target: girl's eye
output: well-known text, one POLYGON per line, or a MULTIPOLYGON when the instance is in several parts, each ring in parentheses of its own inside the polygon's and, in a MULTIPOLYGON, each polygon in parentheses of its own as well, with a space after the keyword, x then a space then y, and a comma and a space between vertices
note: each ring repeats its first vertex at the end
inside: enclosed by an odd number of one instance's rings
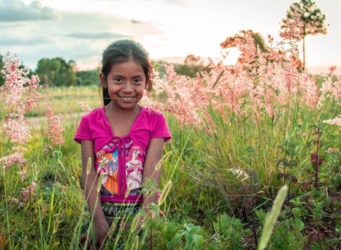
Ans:
POLYGON ((142 82, 142 80, 140 78, 136 78, 135 80, 134 78, 134 82, 136 85, 140 85, 142 82))
POLYGON ((114 78, 114 82, 119 83, 123 82, 122 81, 122 79, 120 78, 114 78))

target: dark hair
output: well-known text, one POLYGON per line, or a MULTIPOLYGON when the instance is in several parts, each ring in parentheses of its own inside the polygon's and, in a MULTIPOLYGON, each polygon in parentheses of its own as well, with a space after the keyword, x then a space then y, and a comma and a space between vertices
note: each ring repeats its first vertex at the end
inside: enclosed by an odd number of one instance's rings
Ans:
MULTIPOLYGON (((138 43, 132 40, 124 39, 126 40, 119 40, 112 43, 104 50, 102 58, 102 67, 101 72, 106 79, 111 70, 112 66, 117 63, 126 62, 132 58, 133 60, 141 65, 144 71, 146 78, 146 85, 147 91, 150 91, 152 87, 152 82, 151 82, 153 71, 151 63, 149 59, 149 56, 145 49, 138 43)), ((111 101, 108 93, 108 89, 102 87, 102 92, 104 106, 111 101)))

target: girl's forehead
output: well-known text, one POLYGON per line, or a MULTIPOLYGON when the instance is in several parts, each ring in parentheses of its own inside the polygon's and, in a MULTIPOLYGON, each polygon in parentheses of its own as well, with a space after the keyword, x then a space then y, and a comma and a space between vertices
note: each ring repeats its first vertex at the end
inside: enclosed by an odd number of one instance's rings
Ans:
POLYGON ((132 75, 130 74, 136 75, 143 74, 144 76, 144 71, 142 65, 139 63, 131 59, 129 60, 124 62, 116 63, 112 65, 111 70, 109 74, 113 74, 132 75))

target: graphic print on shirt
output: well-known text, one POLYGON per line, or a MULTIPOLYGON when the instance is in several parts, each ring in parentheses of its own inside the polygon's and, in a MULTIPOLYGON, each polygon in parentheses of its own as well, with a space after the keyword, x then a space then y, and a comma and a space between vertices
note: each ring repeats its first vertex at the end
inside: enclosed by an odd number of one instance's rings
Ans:
POLYGON ((132 195, 139 195, 142 187, 142 178, 143 166, 142 162, 144 158, 144 152, 142 148, 140 146, 134 145, 129 149, 127 158, 126 163, 127 188, 130 192, 129 194, 132 195))
POLYGON ((119 167, 118 160, 118 149, 113 150, 113 149, 115 145, 111 143, 108 144, 108 145, 104 147, 99 151, 96 154, 98 166, 102 165, 102 167, 97 169, 97 173, 103 173, 102 184, 101 191, 100 191, 102 196, 111 196, 115 194, 118 194, 118 165, 119 167))

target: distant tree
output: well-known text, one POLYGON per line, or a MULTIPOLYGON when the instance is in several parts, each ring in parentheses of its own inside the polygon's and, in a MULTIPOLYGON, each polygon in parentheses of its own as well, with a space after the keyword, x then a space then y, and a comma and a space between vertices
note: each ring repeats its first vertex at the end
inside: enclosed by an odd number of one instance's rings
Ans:
POLYGON ((241 33, 233 36, 227 37, 220 45, 223 49, 232 48, 232 47, 236 47, 237 44, 242 43, 247 43, 246 38, 245 40, 246 34, 250 34, 253 39, 257 49, 259 48, 262 52, 268 52, 264 39, 261 34, 252 30, 243 30, 239 32, 241 33))
POLYGON ((197 73, 204 71, 209 71, 210 69, 207 64, 207 63, 204 62, 200 56, 189 55, 184 59, 184 63, 170 63, 163 61, 152 61, 152 65, 155 70, 159 72, 159 76, 162 78, 166 73, 166 71, 164 65, 171 64, 173 64, 175 72, 178 74, 190 77, 196 77, 197 73))
POLYGON ((5 79, 2 73, 1 74, 1 70, 2 70, 4 66, 3 57, 0 53, 0 86, 2 86, 4 84, 5 80, 5 79))
POLYGON ((43 58, 38 61, 36 73, 37 73, 41 81, 41 84, 47 84, 51 86, 67 86, 74 85, 76 82, 75 63, 72 59, 67 63, 62 57, 57 57, 51 59, 47 58, 43 58))
POLYGON ((76 72, 77 84, 78 85, 85 86, 97 84, 99 83, 99 70, 95 69, 94 70, 78 71, 76 72))
POLYGON ((196 77, 197 73, 199 73, 205 71, 209 71, 209 68, 202 58, 199 56, 197 56, 190 54, 185 59, 183 64, 177 63, 174 64, 174 69, 176 72, 176 73, 190 77, 196 77))
POLYGON ((280 34, 284 39, 295 40, 299 41, 303 39, 303 68, 306 64, 305 43, 305 37, 308 35, 325 34, 327 33, 325 21, 325 16, 312 0, 301 0, 292 4, 287 11, 286 18, 282 19, 281 31, 280 34))

